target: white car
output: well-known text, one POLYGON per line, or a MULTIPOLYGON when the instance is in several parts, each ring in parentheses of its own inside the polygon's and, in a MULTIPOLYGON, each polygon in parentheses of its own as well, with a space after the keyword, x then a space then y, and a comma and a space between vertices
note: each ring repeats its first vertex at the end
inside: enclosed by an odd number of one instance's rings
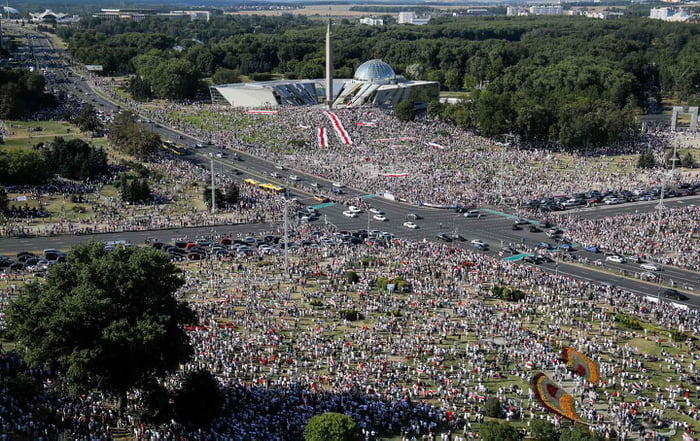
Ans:
POLYGON ((471 244, 474 245, 483 246, 487 246, 487 245, 484 241, 477 239, 475 239, 471 241, 471 244))
POLYGON ((342 183, 338 182, 333 182, 332 185, 333 187, 340 188, 344 187, 344 185, 342 183))
POLYGON ((376 220, 379 221, 387 221, 387 219, 384 215, 380 214, 376 214, 372 217, 376 220))
POLYGON ((413 222, 407 221, 403 223, 403 226, 410 229, 417 229, 418 227, 418 225, 413 222))
POLYGON ((660 265, 649 262, 645 262, 640 265, 641 268, 644 269, 652 271, 661 271, 662 267, 660 265))
POLYGON ((647 271, 648 272, 644 272, 640 273, 640 277, 642 280, 653 281, 657 280, 658 276, 657 274, 653 272, 647 271))
POLYGON ((349 217, 354 218, 358 217, 358 214, 356 212, 348 211, 343 211, 343 215, 349 217))
POLYGON ((278 165, 280 164, 276 165, 275 164, 275 168, 279 170, 283 170, 286 168, 282 165, 278 165))
POLYGON ((301 179, 296 175, 290 175, 289 178, 290 180, 294 181, 298 181, 301 179))
POLYGON ((469 210, 462 215, 465 217, 479 217, 480 215, 480 211, 478 210, 469 210))
POLYGON ((529 223, 530 222, 526 219, 522 218, 519 218, 514 221, 514 223, 517 225, 525 225, 529 223))
POLYGON ((276 172, 271 172, 270 176, 271 175, 274 178, 279 178, 280 176, 280 174, 276 172))
POLYGON ((624 263, 625 261, 623 257, 618 255, 611 255, 606 257, 606 260, 611 262, 620 263, 624 263))
POLYGON ((622 202, 620 199, 613 197, 612 198, 605 200, 605 204, 608 205, 614 205, 622 203, 622 202))
POLYGON ((316 188, 320 185, 316 182, 313 182, 309 184, 311 185, 311 186, 315 188, 316 188))
POLYGON ((370 212, 377 215, 381 215, 384 214, 382 210, 381 210, 377 208, 373 207, 369 209, 370 212))
POLYGON ((352 205, 348 207, 348 211, 355 213, 361 213, 362 210, 359 207, 352 205))

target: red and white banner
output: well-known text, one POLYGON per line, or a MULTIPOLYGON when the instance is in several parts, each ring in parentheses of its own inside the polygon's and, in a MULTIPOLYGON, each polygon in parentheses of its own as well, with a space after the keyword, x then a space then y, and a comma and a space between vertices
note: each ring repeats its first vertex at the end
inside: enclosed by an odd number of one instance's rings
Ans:
POLYGON ((389 173, 382 176, 387 177, 405 177, 409 176, 409 173, 389 173))
POLYGON ((328 144, 327 143, 327 138, 326 129, 324 128, 317 128, 317 142, 319 147, 322 148, 326 148, 328 144))
POLYGON ((682 436, 683 440, 684 441, 694 441, 694 438, 689 434, 687 432, 683 432, 682 436))
POLYGON ((271 110, 249 110, 245 113, 249 114, 253 114, 270 115, 277 114, 278 112, 279 111, 271 110))
POLYGON ((417 138, 413 137, 401 137, 400 140, 403 141, 413 141, 417 138))
POLYGON ((445 148, 445 147, 439 144, 431 142, 428 142, 427 145, 434 148, 444 150, 445 148))
POLYGON ((375 122, 358 122, 357 125, 360 126, 376 127, 378 124, 375 122))
POLYGON ((341 121, 339 119, 336 114, 330 111, 325 111, 324 113, 330 120, 336 132, 342 143, 348 145, 352 144, 352 140, 350 139, 349 135, 343 126, 341 121))

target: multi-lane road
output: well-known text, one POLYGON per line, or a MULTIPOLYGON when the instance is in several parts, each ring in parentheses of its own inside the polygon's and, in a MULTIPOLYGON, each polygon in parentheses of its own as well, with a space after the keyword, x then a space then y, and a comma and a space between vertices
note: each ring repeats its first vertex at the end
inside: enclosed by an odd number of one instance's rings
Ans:
MULTIPOLYGON (((513 216, 498 207, 481 208, 481 217, 467 217, 453 211, 418 207, 380 197, 370 192, 344 187, 346 195, 361 199, 363 212, 354 219, 342 214, 348 208, 341 204, 326 204, 318 209, 320 216, 312 223, 330 223, 339 230, 375 229, 389 232, 401 237, 416 240, 435 240, 438 234, 459 235, 467 240, 450 242, 450 246, 471 247, 470 240, 479 239, 490 245, 490 254, 497 255, 503 246, 532 246, 539 242, 550 242, 543 232, 529 233, 527 226, 517 231, 512 230, 513 216), (410 229, 403 226, 409 214, 418 214, 422 219, 414 221, 420 228, 410 229), (378 222, 368 211, 369 206, 382 210, 387 220, 378 222)), ((593 283, 606 283, 615 285, 643 295, 657 296, 663 286, 668 287, 672 281, 676 288, 688 295, 687 305, 700 306, 700 274, 666 266, 662 272, 662 285, 638 280, 634 275, 643 271, 638 264, 608 262, 603 255, 579 250, 572 253, 579 256, 579 261, 600 262, 587 265, 558 261, 537 265, 541 270, 555 272, 593 283)), ((186 160, 208 168, 213 158, 217 172, 228 174, 241 181, 247 178, 277 183, 290 188, 290 195, 306 205, 322 205, 312 197, 314 193, 330 194, 332 182, 261 158, 237 151, 240 160, 236 160, 230 149, 222 159, 215 156, 221 151, 215 146, 206 146, 195 150, 195 154, 187 156, 186 160), (298 181, 290 180, 291 175, 298 177, 298 181)), ((251 232, 277 230, 280 225, 257 224, 168 230, 164 231, 103 234, 94 237, 70 236, 24 239, 8 238, 0 239, 0 253, 11 253, 26 250, 39 250, 47 248, 67 248, 76 243, 91 238, 102 240, 126 238, 137 244, 153 237, 167 241, 173 238, 186 236, 193 238, 216 233, 247 234, 251 232)), ((71 73, 64 63, 68 56, 54 47, 45 35, 23 28, 14 31, 32 34, 26 41, 32 45, 37 65, 48 67, 56 77, 72 80, 59 85, 105 112, 116 113, 120 108, 108 99, 76 73, 71 73)), ((654 210, 659 201, 648 201, 567 212, 591 218, 654 210)), ((152 128, 164 138, 187 146, 204 141, 168 127, 159 122, 151 121, 152 128)), ((700 195, 683 198, 666 199, 665 204, 668 208, 700 203, 700 195)))

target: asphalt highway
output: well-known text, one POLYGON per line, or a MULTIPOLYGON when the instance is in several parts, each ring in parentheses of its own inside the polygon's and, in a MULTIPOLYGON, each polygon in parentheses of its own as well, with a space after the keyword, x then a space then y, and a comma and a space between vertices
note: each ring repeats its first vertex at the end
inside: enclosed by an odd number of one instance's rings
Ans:
MULTIPOLYGON (((503 246, 526 247, 531 248, 539 242, 550 242, 544 232, 530 233, 526 224, 518 231, 511 230, 514 217, 498 207, 480 208, 481 217, 466 217, 452 210, 425 208, 387 199, 359 189, 343 187, 345 195, 360 198, 362 212, 354 219, 343 214, 347 207, 339 203, 323 205, 314 199, 313 195, 319 193, 331 196, 332 181, 287 168, 287 164, 278 164, 238 151, 236 161, 233 149, 226 149, 223 158, 215 157, 221 151, 215 146, 194 149, 194 153, 184 159, 208 168, 213 160, 217 172, 229 175, 240 181, 250 178, 260 181, 276 183, 290 189, 290 197, 295 197, 304 205, 317 206, 320 216, 311 222, 317 224, 330 223, 338 230, 350 230, 364 229, 385 231, 400 237, 416 240, 436 240, 437 234, 458 235, 466 240, 455 240, 448 245, 463 248, 471 247, 471 241, 477 239, 490 244, 489 254, 497 255, 503 246), (422 219, 412 221, 419 227, 413 230, 403 226, 409 214, 418 214, 422 219), (379 222, 368 209, 375 208, 383 212, 388 220, 379 222), (290 175, 296 175, 299 181, 292 181, 290 175)), ((675 288, 688 296, 688 301, 679 303, 700 308, 700 276, 697 272, 686 271, 666 266, 662 272, 661 284, 642 281, 635 278, 635 273, 642 272, 638 264, 628 263, 618 264, 606 261, 604 255, 578 250, 572 253, 594 265, 571 264, 560 260, 535 266, 536 271, 551 271, 596 284, 613 284, 638 294, 656 297, 662 288, 669 287, 672 281, 675 288)), ((124 233, 112 233, 89 236, 40 237, 27 239, 13 238, 0 238, 0 254, 12 254, 21 251, 38 251, 49 248, 66 249, 75 244, 87 240, 106 240, 127 239, 137 244, 153 238, 166 242, 181 237, 195 238, 218 234, 247 235, 251 233, 281 230, 281 225, 259 224, 225 226, 124 233)), ((120 110, 119 106, 111 102, 75 73, 71 73, 65 63, 70 58, 64 52, 53 47, 51 41, 41 34, 26 28, 13 31, 32 34, 27 42, 33 46, 37 65, 48 66, 58 77, 72 80, 59 85, 105 112, 114 113, 120 110)), ((573 210, 558 215, 573 213, 584 217, 595 218, 655 210, 659 201, 650 201, 573 210)), ((185 146, 206 141, 197 139, 153 121, 149 121, 152 127, 161 137, 185 146)), ((666 199, 663 204, 668 207, 677 207, 700 202, 700 195, 691 197, 666 199)), ((512 257, 508 253, 501 258, 512 257)))

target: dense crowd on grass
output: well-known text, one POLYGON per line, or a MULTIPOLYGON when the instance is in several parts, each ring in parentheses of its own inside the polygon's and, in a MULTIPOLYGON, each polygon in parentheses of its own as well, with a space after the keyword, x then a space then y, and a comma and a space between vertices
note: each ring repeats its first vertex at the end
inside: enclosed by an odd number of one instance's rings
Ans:
MULTIPOLYGON (((200 137, 270 159, 324 178, 376 193, 385 192, 410 203, 460 205, 497 203, 502 199, 519 205, 529 199, 562 194, 572 194, 594 190, 649 188, 660 185, 662 176, 659 170, 641 171, 634 167, 635 157, 620 158, 585 157, 554 152, 549 149, 502 147, 487 139, 438 121, 425 120, 403 123, 397 122, 390 111, 375 109, 340 109, 335 111, 352 140, 351 146, 339 142, 328 119, 320 109, 281 108, 276 115, 259 115, 253 118, 242 110, 202 106, 192 107, 167 106, 156 111, 151 110, 151 116, 167 120, 177 128, 200 137), (329 141, 327 148, 317 146, 315 134, 318 127, 326 128, 329 141)), ((662 155, 663 141, 649 138, 658 156, 662 155)), ((678 184, 684 178, 676 172, 669 185, 678 184)))
MULTIPOLYGON (((58 179, 44 186, 15 186, 7 188, 8 192, 22 194, 29 198, 38 200, 47 195, 63 199, 61 213, 51 213, 51 217, 40 222, 30 216, 23 216, 0 227, 0 236, 9 236, 25 234, 38 235, 73 234, 87 234, 120 231, 153 230, 184 227, 273 221, 281 219, 282 203, 278 198, 261 190, 240 185, 240 199, 236 206, 225 207, 213 215, 208 209, 198 209, 203 198, 204 183, 210 181, 209 170, 182 161, 162 157, 144 166, 154 175, 153 184, 154 202, 150 204, 131 205, 115 197, 104 196, 101 192, 105 184, 113 183, 116 179, 116 174, 96 184, 80 184, 58 179), (90 215, 76 217, 66 212, 63 206, 69 201, 79 201, 90 215)), ((232 177, 216 172, 217 185, 224 188, 233 182, 232 177)), ((22 202, 12 202, 12 206, 22 207, 22 202)))
MULTIPOLYGON (((505 201, 518 206, 530 199, 563 194, 571 195, 591 191, 646 189, 660 186, 663 179, 671 186, 695 179, 676 171, 669 177, 659 169, 641 170, 636 168, 636 153, 651 148, 659 164, 663 163, 664 150, 671 142, 663 132, 648 133, 636 141, 590 150, 586 156, 560 152, 552 145, 529 147, 508 143, 508 147, 438 120, 425 119, 409 122, 398 122, 391 111, 374 108, 348 108, 334 110, 352 141, 351 145, 343 144, 322 109, 292 107, 278 109, 275 115, 251 115, 245 110, 227 106, 190 104, 144 105, 125 99, 115 92, 116 84, 110 80, 92 77, 96 84, 124 105, 138 108, 138 112, 201 139, 242 150, 311 174, 376 193, 384 192, 414 204, 441 204, 454 205, 487 204, 505 201), (328 145, 323 149, 317 144, 316 129, 321 127, 327 130, 328 145), (386 175, 406 175, 398 178, 386 175)), ((313 190, 306 182, 300 182, 300 187, 313 190)))
MULTIPOLYGON (((218 378, 226 396, 224 413, 207 430, 187 433, 179 426, 142 427, 127 420, 118 423, 133 430, 139 440, 172 439, 293 440, 300 439, 306 421, 314 415, 333 410, 351 415, 365 431, 367 437, 403 434, 405 440, 418 439, 432 432, 467 438, 476 437, 490 397, 500 399, 499 417, 526 425, 533 419, 546 418, 565 431, 568 424, 544 412, 529 389, 528 379, 540 369, 571 389, 580 415, 599 433, 629 439, 633 435, 690 431, 700 419, 699 360, 694 338, 700 331, 700 313, 613 288, 605 288, 483 255, 431 243, 396 240, 367 245, 316 246, 320 234, 304 228, 296 238, 314 243, 294 249, 288 276, 283 273, 282 255, 250 256, 233 261, 217 258, 184 265, 186 283, 179 294, 198 312, 199 325, 188 330, 196 353, 183 370, 209 369, 218 378), (593 388, 570 373, 558 358, 562 347, 571 345, 600 363, 603 380, 593 388), (507 302, 493 298, 488 288, 493 285, 518 287, 528 294, 521 302, 507 302), (395 280, 401 291, 378 288, 380 278, 395 280), (349 283, 348 270, 358 275, 356 283, 349 283)), ((87 397, 75 402, 65 397, 63 407, 50 407, 64 420, 55 429, 77 433, 66 421, 102 421, 79 427, 98 438, 107 425, 117 426, 104 404, 87 397)), ((4 393, 1 419, 16 430, 47 430, 28 407, 10 405, 13 398, 4 393)), ((39 370, 25 371, 44 380, 55 380, 39 370)), ((2 298, 8 299, 5 283, 2 298)))
POLYGON ((689 206, 685 208, 665 210, 661 218, 657 212, 637 213, 593 219, 588 219, 576 216, 558 216, 555 221, 565 232, 567 239, 582 246, 596 246, 621 255, 635 255, 663 264, 668 264, 695 271, 700 271, 700 207, 689 206))

